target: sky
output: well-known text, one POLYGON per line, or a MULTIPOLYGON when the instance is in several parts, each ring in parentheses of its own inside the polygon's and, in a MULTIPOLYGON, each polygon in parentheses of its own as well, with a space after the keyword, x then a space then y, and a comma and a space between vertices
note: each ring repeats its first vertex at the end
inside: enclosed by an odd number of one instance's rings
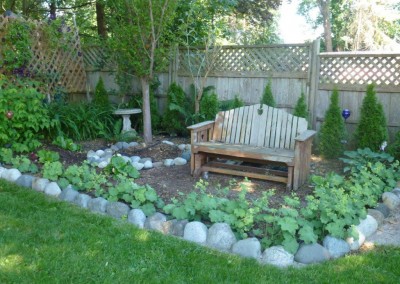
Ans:
POLYGON ((292 4, 288 4, 287 0, 284 0, 279 10, 281 15, 281 16, 278 22, 278 30, 282 39, 283 39, 284 43, 303 43, 308 40, 312 40, 318 37, 321 33, 321 29, 316 32, 313 30, 309 24, 307 24, 304 17, 297 14, 297 9, 299 0, 292 0, 292 4))

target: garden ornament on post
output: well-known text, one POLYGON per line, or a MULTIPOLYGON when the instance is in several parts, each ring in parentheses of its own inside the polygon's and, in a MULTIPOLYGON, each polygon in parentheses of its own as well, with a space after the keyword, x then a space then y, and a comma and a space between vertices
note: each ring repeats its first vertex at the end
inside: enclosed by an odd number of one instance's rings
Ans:
POLYGON ((344 109, 342 112, 342 116, 345 120, 346 122, 349 117, 350 117, 351 113, 349 109, 344 109))

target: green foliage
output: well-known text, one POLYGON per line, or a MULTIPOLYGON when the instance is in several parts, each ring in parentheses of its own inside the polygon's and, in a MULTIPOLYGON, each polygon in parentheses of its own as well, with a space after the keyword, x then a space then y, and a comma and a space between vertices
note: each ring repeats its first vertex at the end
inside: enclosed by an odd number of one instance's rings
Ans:
POLYGON ((33 54, 31 49, 32 43, 32 39, 31 35, 32 31, 32 26, 27 22, 17 20, 15 21, 9 21, 6 26, 5 33, 2 33, 2 41, 0 49, 0 70, 2 69, 9 73, 17 74, 21 76, 25 75, 27 71, 25 68, 31 59, 33 54))
POLYGON ((45 98, 43 94, 38 93, 36 89, 28 85, 19 87, 13 85, 13 82, 8 80, 0 75, 0 108, 2 112, 0 115, 0 148, 9 144, 14 151, 19 152, 26 152, 34 150, 42 144, 38 140, 42 138, 41 131, 49 128, 51 124, 47 110, 44 106, 42 101, 45 98))
POLYGON ((11 148, 0 148, 0 162, 6 163, 7 164, 11 164, 13 159, 13 152, 11 148))
POLYGON ((96 195, 100 195, 104 192, 104 188, 107 184, 108 180, 106 175, 102 173, 97 173, 95 168, 91 167, 87 162, 84 162, 81 166, 76 165, 72 165, 68 167, 62 175, 62 178, 66 180, 70 184, 72 185, 78 190, 86 191, 95 190, 96 195))
POLYGON ((60 135, 53 140, 52 144, 55 145, 56 145, 64 149, 71 151, 79 151, 81 148, 78 144, 74 143, 72 139, 68 138, 64 138, 64 136, 60 135))
POLYGON ((390 154, 383 152, 375 152, 368 148, 358 149, 354 151, 345 151, 344 154, 347 158, 341 158, 339 159, 348 165, 344 168, 344 172, 352 171, 356 170, 358 171, 364 166, 370 163, 374 163, 379 162, 383 163, 387 165, 391 164, 395 160, 390 154))
POLYGON ((57 161, 53 162, 47 162, 43 165, 42 172, 43 178, 46 178, 52 181, 56 181, 63 175, 64 169, 64 168, 61 162, 57 161))
POLYGON ((301 95, 297 101, 293 111, 293 115, 300 117, 302 117, 308 119, 309 115, 305 98, 304 92, 302 92, 301 95))
POLYGON ((161 198, 158 197, 157 192, 153 188, 148 185, 139 185, 133 182, 132 180, 123 178, 115 187, 109 189, 108 193, 106 194, 106 198, 110 201, 115 201, 122 200, 128 203, 130 203, 132 208, 137 208, 142 209, 146 216, 150 216, 156 212, 156 208, 161 208, 164 204, 161 198))
POLYGON ((38 161, 41 163, 45 164, 47 162, 54 162, 59 161, 60 157, 58 153, 54 151, 48 150, 46 150, 42 149, 37 152, 38 157, 38 161))
POLYGON ((356 140, 357 148, 365 148, 367 147, 373 150, 377 151, 380 147, 383 142, 388 140, 388 134, 385 115, 384 113, 382 104, 377 100, 376 93, 374 89, 374 85, 370 84, 367 88, 366 95, 363 100, 363 101, 360 113, 360 120, 356 130, 355 136, 356 140))
POLYGON ((95 90, 93 101, 93 103, 98 105, 105 106, 109 105, 109 98, 107 90, 105 88, 104 83, 102 77, 100 77, 96 85, 95 90))
POLYGON ((237 95, 236 94, 233 100, 221 101, 220 101, 219 105, 219 109, 222 111, 230 110, 231 109, 238 108, 244 106, 244 101, 237 95))
POLYGON ((341 116, 341 111, 339 105, 339 95, 338 90, 334 89, 331 97, 331 101, 328 109, 325 114, 325 118, 321 126, 319 134, 319 143, 318 147, 321 155, 326 158, 330 159, 339 157, 343 153, 344 147, 342 142, 345 137, 345 127, 343 119, 341 116))
POLYGON ((70 138, 74 141, 91 140, 91 139, 102 138, 110 139, 115 134, 113 133, 115 122, 117 118, 113 113, 113 111, 110 107, 87 103, 73 103, 69 104, 61 102, 53 102, 48 107, 50 116, 55 122, 50 131, 53 137, 61 136, 70 138))
POLYGON ((172 83, 169 88, 167 92, 167 108, 163 116, 163 128, 170 133, 173 133, 181 135, 187 134, 189 132, 186 128, 188 119, 191 119, 193 112, 192 107, 188 106, 188 102, 187 97, 182 87, 175 83, 172 83))
POLYGON ((31 160, 27 157, 23 155, 18 155, 20 156, 16 156, 12 161, 12 165, 13 167, 18 169, 21 173, 29 172, 30 173, 37 173, 38 171, 38 169, 36 165, 31 162, 31 160))
POLYGON ((393 142, 389 144, 388 148, 388 152, 398 160, 400 160, 400 131, 398 131, 393 142))
POLYGON ((104 169, 105 174, 112 175, 116 176, 118 178, 122 177, 139 178, 140 175, 137 169, 131 165, 132 164, 127 161, 126 161, 120 156, 113 156, 110 162, 104 169))
POLYGON ((264 91, 262 97, 260 101, 260 104, 265 104, 272 107, 275 107, 276 105, 272 92, 271 83, 271 81, 270 80, 266 86, 265 85, 264 91))
POLYGON ((203 94, 200 103, 200 117, 204 120, 214 120, 217 113, 218 113, 219 109, 219 105, 218 98, 216 92, 210 92, 216 88, 212 87, 207 87, 203 92, 203 94))

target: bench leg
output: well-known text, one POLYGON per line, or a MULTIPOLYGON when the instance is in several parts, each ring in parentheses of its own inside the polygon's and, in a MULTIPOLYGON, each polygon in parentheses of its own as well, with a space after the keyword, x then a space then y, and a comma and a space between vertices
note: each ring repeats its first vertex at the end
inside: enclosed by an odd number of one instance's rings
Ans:
MULTIPOLYGON (((287 189, 292 190, 293 180, 294 168, 293 166, 288 166, 288 174, 287 189)), ((293 188, 295 190, 298 188, 293 188)))
POLYGON ((192 175, 196 177, 199 177, 202 171, 201 168, 206 162, 206 158, 205 154, 197 153, 195 154, 194 155, 194 168, 192 172, 192 175))

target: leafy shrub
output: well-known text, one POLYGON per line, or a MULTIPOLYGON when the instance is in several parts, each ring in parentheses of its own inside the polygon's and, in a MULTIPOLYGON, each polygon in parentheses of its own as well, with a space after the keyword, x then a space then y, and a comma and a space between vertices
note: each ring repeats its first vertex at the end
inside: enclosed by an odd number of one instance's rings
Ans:
POLYGON ((203 92, 203 94, 202 98, 200 102, 200 115, 203 121, 204 120, 214 120, 217 113, 218 113, 219 109, 219 104, 217 95, 215 92, 211 92, 214 88, 213 86, 212 88, 208 89, 203 92))
POLYGON ((343 153, 344 147, 342 141, 345 137, 345 127, 344 122, 341 116, 341 111, 339 105, 339 92, 335 89, 332 94, 330 104, 328 110, 326 111, 325 118, 322 124, 319 135, 319 143, 318 147, 320 152, 323 157, 330 159, 339 157, 343 153))
POLYGON ((109 103, 109 99, 108 92, 106 91, 102 77, 100 77, 96 85, 95 90, 94 96, 93 103, 98 105, 107 106, 109 103))
POLYGON ((11 164, 13 159, 13 153, 12 149, 8 148, 0 148, 0 162, 2 162, 6 164, 11 164))
POLYGON ((385 115, 384 113, 382 104, 378 102, 374 88, 374 84, 370 84, 367 88, 366 95, 363 101, 360 114, 360 120, 356 130, 355 136, 356 140, 357 148, 365 148, 367 147, 373 150, 378 150, 383 142, 388 140, 388 134, 385 115))
POLYGON ((37 152, 38 160, 39 162, 44 164, 48 162, 54 162, 59 161, 60 157, 58 153, 54 151, 48 150, 46 150, 42 149, 37 152))
POLYGON ((388 152, 392 155, 398 160, 400 160, 400 131, 398 131, 393 142, 389 144, 388 148, 388 152))
POLYGON ((36 165, 32 163, 30 159, 27 157, 23 155, 18 155, 20 156, 16 156, 12 161, 12 165, 13 167, 18 169, 21 173, 27 173, 25 172, 33 173, 37 173, 38 171, 38 169, 36 165))
POLYGON ((50 118, 51 116, 55 122, 50 132, 53 137, 61 136, 66 137, 75 141, 90 140, 98 138, 103 138, 110 139, 115 134, 113 133, 115 122, 118 118, 113 114, 113 110, 108 106, 104 106, 87 103, 74 103, 54 102, 49 105, 50 118))
POLYGON ((34 150, 42 144, 38 141, 43 138, 42 131, 49 128, 51 124, 47 110, 43 104, 45 96, 29 85, 17 87, 13 83, 0 75, 0 108, 2 111, 0 114, 0 148, 6 145, 10 145, 13 150, 17 152, 26 152, 34 150))
POLYGON ((309 115, 306 102, 304 93, 302 91, 301 95, 297 101, 295 106, 294 108, 293 115, 300 117, 302 117, 308 119, 309 115))
POLYGON ((53 162, 46 162, 43 167, 42 170, 43 178, 46 178, 52 181, 57 181, 62 175, 64 171, 64 168, 61 162, 57 161, 53 162))
POLYGON ((175 83, 172 83, 169 88, 167 94, 167 108, 164 114, 163 119, 163 125, 164 129, 170 133, 181 135, 187 134, 189 132, 186 128, 188 120, 191 120, 193 113, 192 109, 188 106, 188 102, 186 98, 186 95, 182 87, 175 83))
POLYGON ((270 80, 266 86, 265 85, 264 91, 262 97, 260 101, 261 104, 265 104, 272 107, 275 107, 276 105, 272 92, 271 86, 271 82, 270 80))
POLYGON ((65 136, 59 135, 53 140, 52 144, 55 145, 56 145, 64 149, 71 151, 79 151, 81 148, 78 144, 74 143, 72 139, 68 138, 63 137, 65 136))
POLYGON ((219 104, 219 110, 224 111, 232 109, 237 108, 244 106, 244 101, 237 95, 236 94, 233 100, 220 101, 219 104))
POLYGON ((134 179, 139 178, 140 175, 137 169, 130 164, 130 163, 126 161, 120 156, 113 156, 110 162, 104 169, 105 174, 111 175, 115 175, 118 178, 122 176, 125 177, 136 178, 134 179))

